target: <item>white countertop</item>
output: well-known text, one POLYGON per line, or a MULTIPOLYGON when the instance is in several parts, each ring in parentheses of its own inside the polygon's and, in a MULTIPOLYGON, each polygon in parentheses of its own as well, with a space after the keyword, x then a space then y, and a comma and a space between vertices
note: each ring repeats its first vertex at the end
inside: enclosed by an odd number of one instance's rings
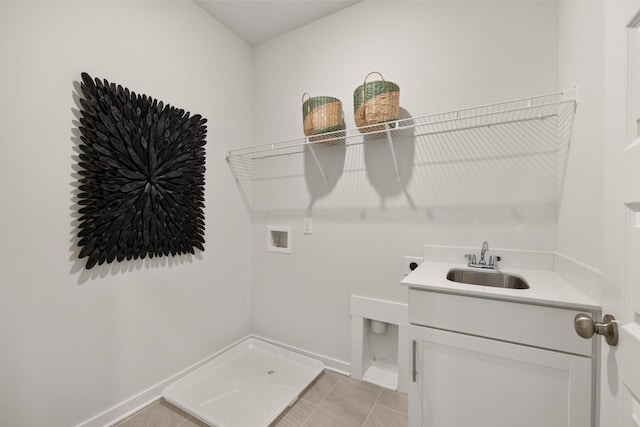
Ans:
POLYGON ((446 279, 449 269, 454 268, 468 269, 476 271, 481 269, 472 269, 463 264, 446 263, 425 261, 417 268, 402 280, 401 284, 413 289, 418 289, 430 291, 501 300, 581 310, 601 311, 601 306, 592 299, 580 291, 553 271, 545 270, 534 270, 510 268, 500 269, 496 271, 521 275, 528 283, 531 289, 513 289, 457 283, 446 279))

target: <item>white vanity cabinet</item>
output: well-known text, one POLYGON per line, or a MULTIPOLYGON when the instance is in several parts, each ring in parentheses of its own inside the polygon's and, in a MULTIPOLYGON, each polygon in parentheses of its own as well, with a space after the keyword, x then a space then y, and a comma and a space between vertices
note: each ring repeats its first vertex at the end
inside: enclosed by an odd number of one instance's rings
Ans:
MULTIPOLYGON (((578 310, 430 291, 409 288, 409 312, 412 366, 409 390, 409 427, 543 427, 583 427, 594 426, 594 358, 597 340, 583 340, 574 332, 573 321, 578 310)), ((598 312, 583 310, 596 317, 598 312)))

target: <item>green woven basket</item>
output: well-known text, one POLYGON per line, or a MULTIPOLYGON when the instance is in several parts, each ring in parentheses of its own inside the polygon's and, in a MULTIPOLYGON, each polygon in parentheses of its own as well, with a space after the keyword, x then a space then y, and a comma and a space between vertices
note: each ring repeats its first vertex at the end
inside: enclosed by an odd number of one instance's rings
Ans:
POLYGON ((364 83, 354 90, 354 109, 355 123, 361 132, 370 132, 384 129, 384 126, 371 126, 373 125, 398 120, 399 116, 399 86, 393 82, 385 81, 383 75, 375 71, 368 74, 365 78, 364 83), (383 79, 378 81, 367 82, 368 77, 372 74, 378 74, 383 79))
POLYGON ((341 101, 336 98, 327 96, 311 97, 306 93, 302 96, 303 103, 302 107, 303 113, 303 120, 304 134, 307 136, 317 135, 329 132, 333 132, 345 129, 344 115, 341 101), (304 97, 309 97, 306 101, 304 97))

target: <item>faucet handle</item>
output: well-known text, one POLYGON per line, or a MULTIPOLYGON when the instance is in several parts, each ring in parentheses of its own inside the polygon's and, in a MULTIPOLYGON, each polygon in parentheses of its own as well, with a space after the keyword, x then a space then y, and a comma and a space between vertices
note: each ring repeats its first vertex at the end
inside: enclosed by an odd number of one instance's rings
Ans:
POLYGON ((475 254, 465 254, 464 256, 468 261, 468 266, 476 263, 476 258, 475 254))
POLYGON ((491 255, 489 258, 489 265, 492 266, 497 266, 497 264, 501 259, 501 257, 496 255, 491 255))

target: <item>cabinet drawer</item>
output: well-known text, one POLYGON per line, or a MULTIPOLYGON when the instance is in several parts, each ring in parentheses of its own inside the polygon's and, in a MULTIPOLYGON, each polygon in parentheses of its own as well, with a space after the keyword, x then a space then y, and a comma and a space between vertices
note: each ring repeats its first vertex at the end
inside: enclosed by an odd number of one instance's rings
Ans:
POLYGON ((580 338, 574 330, 574 318, 578 311, 488 299, 409 289, 409 323, 473 335, 588 356, 592 356, 594 341, 580 338))

